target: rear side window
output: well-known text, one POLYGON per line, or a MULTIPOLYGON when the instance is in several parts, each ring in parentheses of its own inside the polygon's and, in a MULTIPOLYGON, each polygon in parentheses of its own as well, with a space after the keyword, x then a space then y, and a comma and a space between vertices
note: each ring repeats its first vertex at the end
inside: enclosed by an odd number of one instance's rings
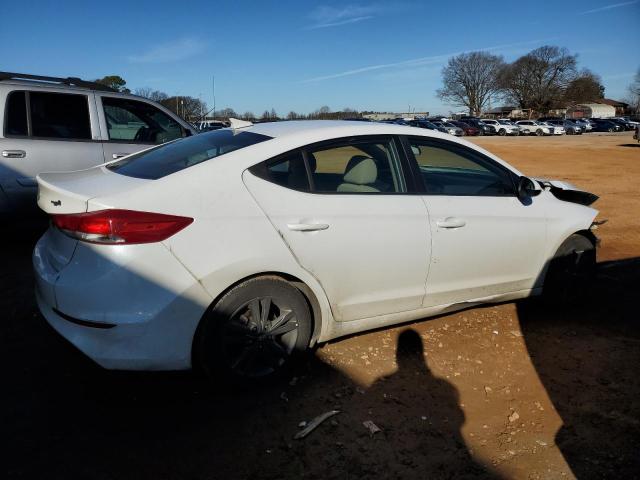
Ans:
POLYGON ((262 169, 251 170, 262 178, 284 187, 300 191, 308 192, 310 189, 308 176, 303 156, 301 151, 295 151, 266 163, 262 169))
POLYGON ((91 133, 88 100, 87 95, 26 91, 14 91, 9 96, 6 107, 5 135, 28 136, 44 138, 80 140, 91 140, 91 133))
POLYGON ((161 144, 185 136, 184 131, 178 122, 162 111, 150 104, 144 102, 127 99, 102 96, 102 102, 110 140, 137 143, 144 143, 161 144))
POLYGON ((29 92, 29 98, 31 118, 32 136, 37 137, 68 139, 78 139, 91 140, 90 122, 87 96, 83 95, 40 92, 29 92))
POLYGON ((25 91, 14 91, 9 94, 6 105, 5 130, 5 135, 20 136, 28 136, 26 101, 25 91))
POLYGON ((240 132, 228 129, 223 129, 200 134, 174 142, 165 144, 155 148, 129 156, 122 160, 110 164, 106 167, 120 174, 143 179, 157 179, 211 159, 271 139, 271 137, 246 131, 240 132))

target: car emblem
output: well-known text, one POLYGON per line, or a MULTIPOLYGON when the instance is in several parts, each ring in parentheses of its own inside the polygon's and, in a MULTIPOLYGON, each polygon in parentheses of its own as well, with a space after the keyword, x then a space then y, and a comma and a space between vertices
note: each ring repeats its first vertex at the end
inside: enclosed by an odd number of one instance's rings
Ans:
POLYGON ((57 200, 55 201, 51 200, 51 204, 54 206, 61 206, 61 200, 57 200))

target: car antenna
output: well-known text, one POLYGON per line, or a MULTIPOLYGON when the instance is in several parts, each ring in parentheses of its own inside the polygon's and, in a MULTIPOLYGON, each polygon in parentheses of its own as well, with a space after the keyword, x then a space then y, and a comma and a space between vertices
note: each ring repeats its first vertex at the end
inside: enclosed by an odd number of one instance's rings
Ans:
POLYGON ((228 120, 230 125, 230 128, 235 130, 236 129, 244 128, 252 126, 253 124, 252 122, 248 121, 241 120, 233 118, 229 118, 228 120))

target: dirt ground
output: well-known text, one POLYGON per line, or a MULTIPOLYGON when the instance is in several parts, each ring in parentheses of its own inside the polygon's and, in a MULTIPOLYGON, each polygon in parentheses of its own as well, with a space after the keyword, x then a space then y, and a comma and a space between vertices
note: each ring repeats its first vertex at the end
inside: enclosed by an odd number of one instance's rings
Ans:
POLYGON ((602 197, 595 205, 609 222, 597 231, 602 240, 597 278, 588 301, 582 306, 553 311, 533 301, 487 306, 335 341, 318 349, 291 382, 255 391, 239 391, 222 384, 210 383, 192 373, 128 373, 103 371, 57 336, 39 315, 33 299, 29 255, 42 226, 6 226, 0 241, 3 262, 0 271, 0 362, 3 380, 0 398, 0 478, 67 479, 259 479, 304 478, 313 479, 408 478, 640 479, 640 320, 635 303, 640 283, 640 151, 628 133, 554 138, 479 138, 472 140, 505 159, 528 175, 566 179, 602 197), (341 411, 302 440, 293 440, 300 423, 332 409, 341 411), (381 431, 372 434, 362 423, 371 420, 381 431))

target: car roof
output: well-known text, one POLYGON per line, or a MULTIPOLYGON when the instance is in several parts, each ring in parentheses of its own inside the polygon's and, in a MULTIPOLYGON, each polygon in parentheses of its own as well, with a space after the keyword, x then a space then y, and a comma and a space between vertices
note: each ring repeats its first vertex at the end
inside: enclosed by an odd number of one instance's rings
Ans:
POLYGON ((299 135, 312 134, 316 136, 325 136, 329 138, 334 138, 355 135, 398 134, 416 134, 423 135, 425 130, 410 126, 391 123, 334 120, 294 120, 288 121, 258 123, 251 126, 238 129, 277 138, 299 135))

